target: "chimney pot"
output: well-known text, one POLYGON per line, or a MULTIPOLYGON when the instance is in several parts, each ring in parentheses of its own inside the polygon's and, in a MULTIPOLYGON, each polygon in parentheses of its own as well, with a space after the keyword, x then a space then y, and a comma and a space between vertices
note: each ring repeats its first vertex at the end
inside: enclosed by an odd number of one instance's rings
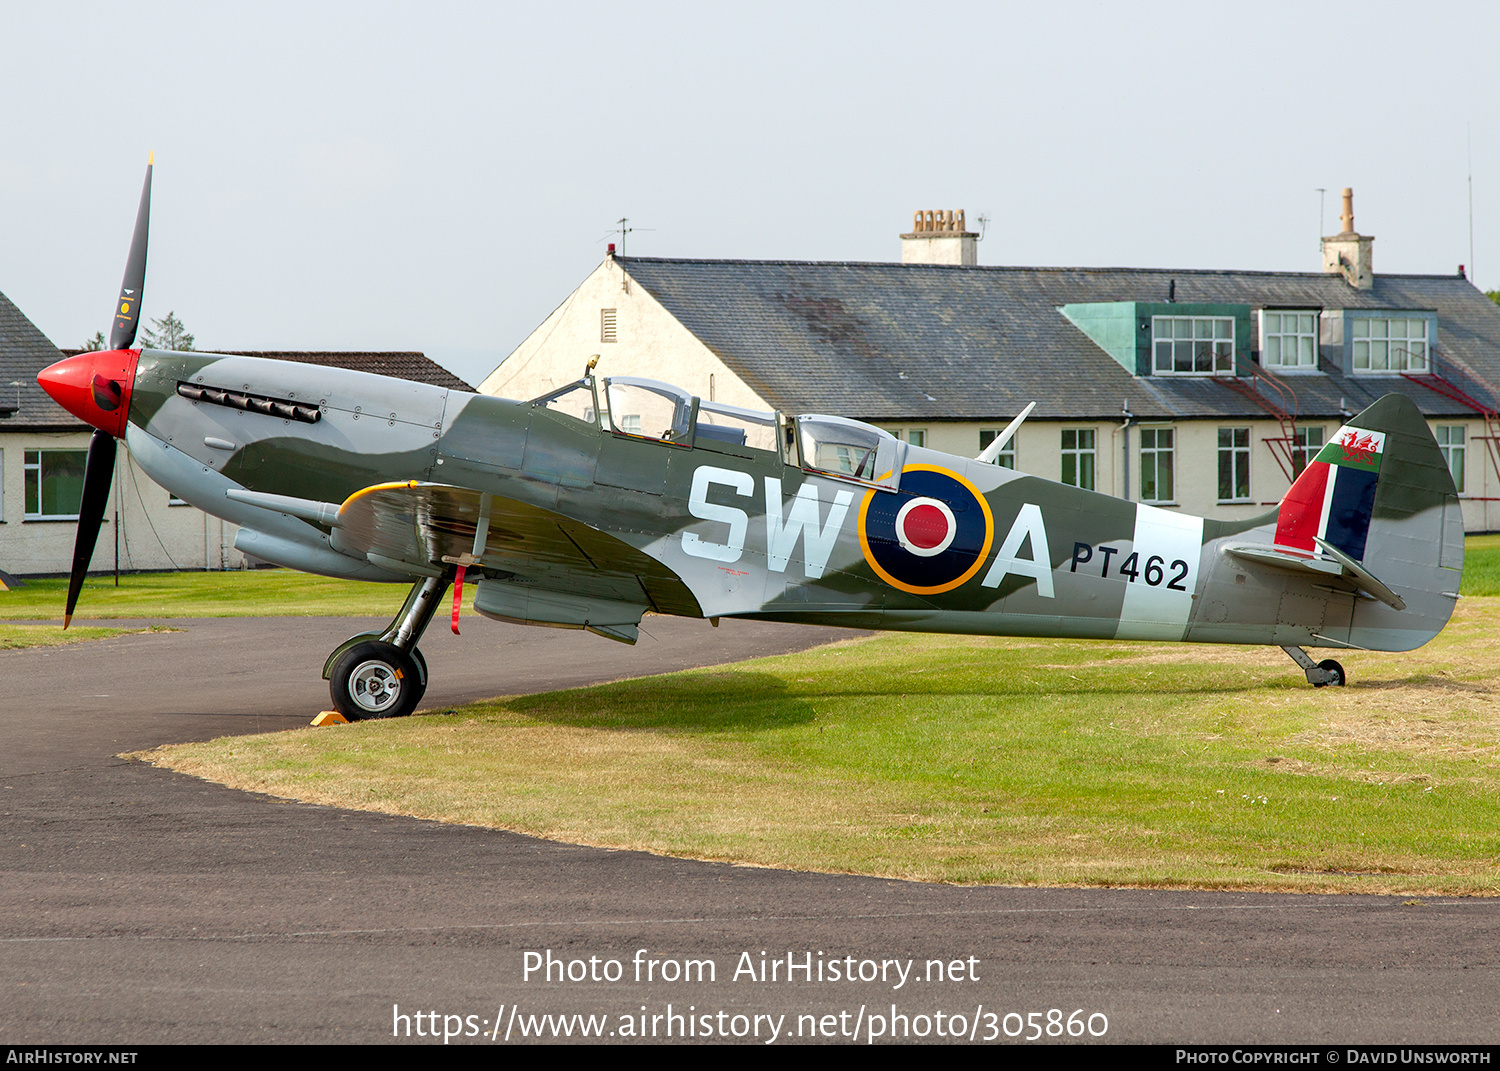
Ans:
POLYGON ((977 265, 977 246, 978 234, 966 231, 965 210, 919 210, 914 213, 912 231, 902 235, 902 263, 958 265, 977 265))
POLYGON ((1357 289, 1368 289, 1373 286, 1372 237, 1359 235, 1354 229, 1353 202, 1353 188, 1343 188, 1342 193, 1343 207, 1342 216, 1342 230, 1339 234, 1323 237, 1322 242, 1323 270, 1328 273, 1342 275, 1347 283, 1357 289))

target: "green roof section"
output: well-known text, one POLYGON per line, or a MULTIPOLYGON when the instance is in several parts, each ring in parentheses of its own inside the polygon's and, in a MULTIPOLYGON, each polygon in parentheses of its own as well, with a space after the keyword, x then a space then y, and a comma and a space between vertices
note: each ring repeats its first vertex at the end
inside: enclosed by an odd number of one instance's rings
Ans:
POLYGON ((1115 302, 1075 303, 1060 306, 1059 311, 1131 375, 1144 374, 1138 370, 1138 331, 1135 302, 1115 302))
POLYGON ((1058 311, 1092 340, 1101 349, 1133 376, 1149 376, 1153 374, 1152 350, 1154 316, 1232 318, 1235 324, 1235 375, 1248 375, 1251 368, 1251 307, 1243 304, 1116 301, 1059 305, 1058 311))

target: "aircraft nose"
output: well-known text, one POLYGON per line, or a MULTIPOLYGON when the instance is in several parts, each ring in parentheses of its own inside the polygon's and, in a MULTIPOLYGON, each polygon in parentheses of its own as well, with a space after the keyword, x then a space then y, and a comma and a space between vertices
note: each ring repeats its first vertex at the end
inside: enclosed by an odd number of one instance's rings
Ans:
POLYGON ((85 422, 118 438, 124 435, 133 383, 140 352, 136 350, 87 351, 64 359, 42 370, 37 377, 39 385, 63 408, 85 422))

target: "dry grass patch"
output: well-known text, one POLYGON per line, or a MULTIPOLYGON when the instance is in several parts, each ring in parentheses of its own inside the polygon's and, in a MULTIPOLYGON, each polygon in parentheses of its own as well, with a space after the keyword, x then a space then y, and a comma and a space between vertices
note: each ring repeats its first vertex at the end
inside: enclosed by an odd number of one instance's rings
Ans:
POLYGON ((1397 655, 1345 653, 1350 687, 1313 690, 1281 652, 1254 649, 889 635, 773 659, 572 691, 494 700, 442 715, 178 746, 147 754, 149 760, 232 785, 298 799, 510 829, 561 840, 768 866, 866 873, 933 881, 1160 886, 1443 894, 1500 892, 1500 714, 1491 683, 1500 669, 1500 599, 1468 599, 1442 637, 1421 651, 1397 655))
POLYGON ((159 626, 137 629, 76 626, 65 631, 56 625, 36 625, 0 624, 0 650, 5 650, 60 646, 130 634, 173 630, 159 626))

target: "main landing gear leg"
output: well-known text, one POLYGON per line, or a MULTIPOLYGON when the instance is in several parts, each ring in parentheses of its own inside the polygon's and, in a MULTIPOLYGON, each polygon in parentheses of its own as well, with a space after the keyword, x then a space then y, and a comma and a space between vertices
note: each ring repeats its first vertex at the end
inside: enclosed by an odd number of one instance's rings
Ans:
POLYGON ((441 602, 451 580, 445 577, 422 579, 413 586, 403 606, 384 630, 359 634, 342 643, 327 659, 322 676, 329 681, 333 706, 350 721, 407 716, 413 711, 425 692, 428 678, 427 666, 417 644, 441 602))
POLYGON ((1306 678, 1314 687, 1335 686, 1343 686, 1348 682, 1342 665, 1331 658, 1317 663, 1299 646, 1282 646, 1281 649, 1305 672, 1306 678))

